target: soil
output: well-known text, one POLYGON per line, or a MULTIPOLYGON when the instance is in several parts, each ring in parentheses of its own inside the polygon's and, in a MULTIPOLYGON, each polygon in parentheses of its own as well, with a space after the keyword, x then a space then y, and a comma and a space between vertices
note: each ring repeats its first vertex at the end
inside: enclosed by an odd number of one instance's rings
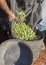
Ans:
POLYGON ((35 60, 33 65, 46 65, 46 47, 45 49, 40 51, 39 57, 35 60))

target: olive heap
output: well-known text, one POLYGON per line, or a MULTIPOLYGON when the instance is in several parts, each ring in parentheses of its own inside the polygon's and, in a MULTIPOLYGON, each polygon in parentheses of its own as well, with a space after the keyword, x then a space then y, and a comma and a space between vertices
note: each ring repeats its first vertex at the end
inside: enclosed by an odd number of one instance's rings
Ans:
MULTIPOLYGON (((35 40, 39 39, 39 36, 37 35, 36 34, 32 29, 33 28, 29 27, 26 23, 25 25, 25 22, 17 22, 19 23, 15 23, 13 27, 13 36, 17 38, 17 39, 24 40, 35 40)), ((22 12, 19 13, 19 18, 22 20, 25 16, 26 15, 22 12)))
POLYGON ((14 37, 15 37, 21 40, 37 40, 39 38, 38 34, 37 36, 35 32, 33 32, 32 28, 25 24, 26 23, 22 23, 18 22, 20 23, 15 23, 13 29, 13 33, 14 37))

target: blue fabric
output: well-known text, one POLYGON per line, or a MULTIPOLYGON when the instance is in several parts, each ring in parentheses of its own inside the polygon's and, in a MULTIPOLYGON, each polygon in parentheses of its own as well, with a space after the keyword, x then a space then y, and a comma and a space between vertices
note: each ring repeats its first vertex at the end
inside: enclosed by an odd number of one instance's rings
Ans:
POLYGON ((36 27, 41 31, 45 31, 46 29, 46 0, 44 0, 41 6, 41 16, 43 20, 38 24, 37 25, 36 27))
POLYGON ((39 23, 43 26, 43 30, 46 30, 46 0, 44 0, 41 6, 41 16, 43 20, 39 23))

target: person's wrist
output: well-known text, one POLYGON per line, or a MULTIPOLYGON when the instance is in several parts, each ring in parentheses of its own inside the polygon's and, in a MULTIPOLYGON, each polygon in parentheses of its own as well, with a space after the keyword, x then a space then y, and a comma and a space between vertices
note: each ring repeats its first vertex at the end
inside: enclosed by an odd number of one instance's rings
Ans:
POLYGON ((9 17, 12 13, 10 10, 8 13, 9 17))

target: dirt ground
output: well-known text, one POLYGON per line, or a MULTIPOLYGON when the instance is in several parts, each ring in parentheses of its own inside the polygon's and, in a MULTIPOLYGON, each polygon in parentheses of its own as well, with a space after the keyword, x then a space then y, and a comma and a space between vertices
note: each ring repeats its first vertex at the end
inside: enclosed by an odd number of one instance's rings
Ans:
POLYGON ((41 50, 38 58, 35 60, 33 65, 46 65, 46 49, 42 50, 41 50))

